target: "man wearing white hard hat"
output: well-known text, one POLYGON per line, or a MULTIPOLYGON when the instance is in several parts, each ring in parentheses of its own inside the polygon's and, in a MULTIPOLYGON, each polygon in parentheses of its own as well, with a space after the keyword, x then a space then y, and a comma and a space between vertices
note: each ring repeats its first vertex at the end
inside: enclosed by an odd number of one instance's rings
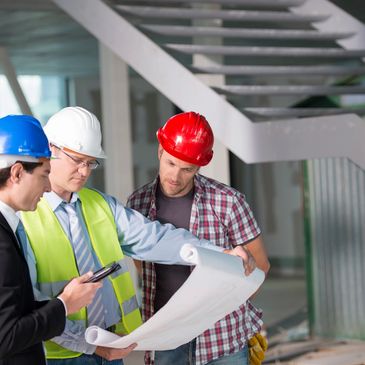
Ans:
MULTIPOLYGON (((100 123, 95 115, 80 107, 66 107, 50 118, 44 129, 49 141, 52 153, 50 181, 52 191, 45 193, 35 212, 23 214, 22 219, 31 244, 35 259, 28 263, 31 271, 36 278, 35 291, 39 297, 53 297, 69 278, 80 274, 86 270, 95 270, 116 260, 121 268, 107 280, 88 308, 69 317, 63 334, 54 338, 46 343, 46 354, 49 365, 84 364, 122 364, 122 359, 134 348, 116 349, 94 346, 86 343, 84 335, 87 326, 96 325, 122 335, 129 333, 141 324, 141 318, 131 278, 124 258, 124 254, 136 259, 169 264, 183 264, 179 254, 181 246, 187 242, 204 247, 222 251, 205 240, 200 240, 184 229, 176 229, 171 225, 162 225, 157 222, 152 222, 136 211, 125 207, 113 197, 95 190, 83 188, 92 172, 99 164, 98 159, 105 158, 101 143, 100 123), (52 236, 52 244, 48 243, 52 236)), ((246 252, 236 250, 225 252, 242 256, 249 266, 253 266, 246 252)))
POLYGON ((36 209, 37 203, 45 191, 50 191, 50 183, 48 177, 50 170, 50 158, 51 154, 46 137, 39 122, 31 116, 23 115, 9 115, 0 119, 0 365, 46 365, 42 342, 59 334, 64 330, 67 313, 71 314, 76 312, 91 302, 96 291, 101 285, 97 283, 82 283, 91 276, 91 272, 71 281, 57 297, 47 301, 36 301, 33 294, 31 279, 26 261, 27 253, 27 241, 23 227, 16 212, 22 210, 27 211, 36 209))

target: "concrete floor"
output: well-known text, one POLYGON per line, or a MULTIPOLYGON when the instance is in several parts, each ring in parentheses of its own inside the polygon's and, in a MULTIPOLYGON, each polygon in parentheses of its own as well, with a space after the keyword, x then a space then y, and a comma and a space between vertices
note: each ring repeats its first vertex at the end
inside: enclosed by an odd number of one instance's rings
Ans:
POLYGON ((306 306, 306 283, 304 278, 289 278, 285 277, 271 278, 269 277, 262 286, 259 292, 253 301, 255 305, 263 309, 264 316, 263 318, 266 326, 271 326, 296 313, 304 307, 306 306))
MULTIPOLYGON (((306 305, 306 293, 305 278, 273 278, 269 277, 264 283, 254 300, 255 305, 263 309, 264 313, 264 321, 266 326, 272 326, 301 309, 306 305)), ((124 365, 143 365, 143 352, 135 351, 124 360, 124 365)))

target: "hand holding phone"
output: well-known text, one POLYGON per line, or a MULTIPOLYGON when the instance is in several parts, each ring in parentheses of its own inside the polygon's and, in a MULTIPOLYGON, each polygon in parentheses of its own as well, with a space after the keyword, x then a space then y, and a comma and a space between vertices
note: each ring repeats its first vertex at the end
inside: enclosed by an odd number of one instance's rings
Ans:
POLYGON ((97 282, 103 279, 107 276, 120 269, 120 265, 118 263, 114 262, 113 262, 96 271, 86 282, 86 283, 93 282, 97 282))

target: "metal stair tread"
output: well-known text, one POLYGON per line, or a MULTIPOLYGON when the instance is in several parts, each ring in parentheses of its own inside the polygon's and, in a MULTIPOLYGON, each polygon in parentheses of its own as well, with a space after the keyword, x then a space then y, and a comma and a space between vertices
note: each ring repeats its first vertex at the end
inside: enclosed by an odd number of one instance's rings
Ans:
POLYGON ((160 3, 165 4, 188 3, 192 4, 201 3, 215 4, 228 5, 253 6, 263 8, 269 7, 272 8, 283 8, 294 7, 302 5, 307 0, 133 0, 134 3, 140 2, 147 3, 160 3))
POLYGON ((348 38, 354 35, 356 33, 346 32, 322 32, 315 30, 297 30, 279 29, 239 28, 217 27, 189 26, 163 25, 142 24, 141 23, 140 28, 157 34, 173 36, 219 36, 229 38, 242 38, 255 39, 259 38, 274 39, 290 39, 313 40, 331 40, 348 38))
POLYGON ((317 85, 224 85, 226 86, 212 87, 217 91, 224 94, 247 95, 269 95, 267 94, 276 95, 334 95, 357 94, 365 94, 365 86, 339 86, 317 85))
POLYGON ((326 14, 319 14, 315 13, 302 15, 288 12, 274 11, 229 10, 217 10, 193 8, 180 8, 141 6, 115 5, 115 8, 119 11, 147 18, 166 18, 189 19, 212 19, 233 20, 256 21, 261 21, 274 22, 278 21, 283 22, 312 22, 323 21, 330 17, 326 14))
POLYGON ((193 54, 197 53, 206 54, 230 55, 261 56, 295 56, 328 57, 336 57, 340 58, 363 57, 365 56, 365 49, 357 50, 348 50, 340 48, 328 48, 296 47, 267 47, 245 46, 228 46, 185 44, 170 44, 172 43, 163 45, 168 49, 188 54, 193 54))
POLYGON ((257 66, 249 66, 251 65, 243 66, 220 65, 202 66, 195 66, 193 65, 189 67, 193 72, 198 73, 225 74, 223 75, 280 75, 284 76, 291 75, 301 76, 314 75, 356 75, 365 74, 365 66, 348 66, 342 65, 338 66, 332 65, 321 65, 309 66, 305 65, 277 66, 273 65, 257 66))
POLYGON ((315 116, 319 115, 340 114, 345 114, 350 113, 361 114, 361 115, 365 114, 365 108, 289 108, 267 107, 249 107, 241 109, 245 112, 253 114, 262 117, 272 118, 283 117, 294 117, 315 116))

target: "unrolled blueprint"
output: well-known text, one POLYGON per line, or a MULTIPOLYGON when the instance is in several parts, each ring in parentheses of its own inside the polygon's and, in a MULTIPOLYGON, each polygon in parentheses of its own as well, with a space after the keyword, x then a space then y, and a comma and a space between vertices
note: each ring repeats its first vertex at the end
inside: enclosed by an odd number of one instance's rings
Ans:
POLYGON ((180 253, 184 260, 191 264, 196 265, 192 273, 184 284, 158 312, 141 326, 128 335, 122 337, 95 326, 89 327, 85 335, 87 342, 94 345, 118 348, 123 348, 133 343, 138 343, 136 350, 166 350, 173 349, 192 340, 226 315, 235 310, 242 304, 257 290, 264 280, 264 273, 257 268, 249 276, 245 276, 241 259, 230 255, 185 244, 180 253))

